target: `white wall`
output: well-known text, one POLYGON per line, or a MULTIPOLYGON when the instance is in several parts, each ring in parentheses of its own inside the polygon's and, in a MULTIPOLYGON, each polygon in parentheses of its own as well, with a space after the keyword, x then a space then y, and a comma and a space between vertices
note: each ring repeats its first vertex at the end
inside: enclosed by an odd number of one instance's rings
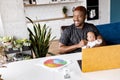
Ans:
POLYGON ((83 5, 83 2, 79 2, 73 3, 75 2, 71 3, 66 3, 60 4, 62 3, 58 4, 51 4, 45 5, 31 6, 25 7, 25 12, 26 16, 32 19, 33 20, 42 20, 54 18, 60 18, 65 16, 63 14, 62 11, 63 6, 66 6, 68 9, 68 13, 67 11, 68 16, 72 16, 72 8, 79 5, 83 5))
POLYGON ((27 29, 25 21, 24 10, 23 4, 23 0, 0 0, 0 7, 1 15, 3 23, 4 35, 10 36, 14 36, 18 38, 28 38, 27 29))
POLYGON ((4 34, 3 23, 2 25, 1 13, 0 16, 0 36, 3 36, 4 34))
POLYGON ((100 2, 100 19, 101 19, 100 23, 103 24, 110 23, 110 8, 111 4, 110 6, 110 0, 99 0, 100 2))
MULTIPOLYGON (((41 19, 59 17, 63 17, 61 10, 64 5, 68 6, 69 10, 74 6, 80 5, 82 4, 80 3, 76 3, 64 4, 50 5, 42 6, 30 7, 26 7, 25 9, 25 13, 26 13, 24 16, 24 11, 23 0, 0 0, 0 9, 2 20, 3 27, 2 28, 6 36, 7 35, 12 35, 20 38, 27 37, 28 37, 28 34, 27 27, 25 19, 25 15, 35 20, 37 16, 37 19, 41 19), (38 15, 39 14, 41 15, 38 15)), ((110 23, 110 0, 99 0, 99 8, 100 14, 99 12, 100 17, 99 20, 87 21, 93 23, 97 25, 99 24, 103 24, 110 23)), ((72 21, 72 17, 71 19, 59 20, 52 21, 48 21, 44 22, 47 24, 48 22, 48 26, 52 27, 53 29, 53 34, 54 34, 53 36, 58 34, 59 33, 58 37, 59 39, 60 31, 60 27, 57 26, 66 25, 73 23, 72 21), (57 21, 59 22, 56 22, 57 21)), ((70 11, 68 11, 68 14, 71 15, 72 15, 72 12, 70 11)), ((81 3, 84 5, 85 5, 85 3, 81 3)))

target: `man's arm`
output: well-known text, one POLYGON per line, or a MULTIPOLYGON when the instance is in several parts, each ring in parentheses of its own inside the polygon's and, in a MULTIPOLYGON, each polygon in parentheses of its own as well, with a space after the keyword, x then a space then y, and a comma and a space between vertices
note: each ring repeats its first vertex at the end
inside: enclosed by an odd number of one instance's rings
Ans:
POLYGON ((73 51, 73 50, 83 47, 85 44, 86 46, 86 40, 81 40, 78 44, 70 45, 72 46, 67 46, 59 42, 59 50, 60 54, 61 54, 73 51))

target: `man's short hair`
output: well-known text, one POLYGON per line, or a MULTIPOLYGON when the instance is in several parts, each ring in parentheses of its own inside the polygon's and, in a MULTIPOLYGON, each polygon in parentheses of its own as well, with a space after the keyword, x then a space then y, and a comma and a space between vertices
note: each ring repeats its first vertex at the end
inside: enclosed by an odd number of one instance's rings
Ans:
POLYGON ((73 12, 76 11, 80 11, 84 13, 86 16, 87 12, 87 11, 85 7, 83 6, 78 6, 74 8, 73 12))

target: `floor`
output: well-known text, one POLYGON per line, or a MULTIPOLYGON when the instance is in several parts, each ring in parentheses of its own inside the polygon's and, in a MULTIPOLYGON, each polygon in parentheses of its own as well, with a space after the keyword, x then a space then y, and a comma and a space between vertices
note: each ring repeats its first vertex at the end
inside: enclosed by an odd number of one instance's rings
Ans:
POLYGON ((57 40, 53 40, 53 42, 52 40, 49 48, 49 52, 50 52, 57 55, 59 52, 58 47, 59 49, 59 41, 57 40))

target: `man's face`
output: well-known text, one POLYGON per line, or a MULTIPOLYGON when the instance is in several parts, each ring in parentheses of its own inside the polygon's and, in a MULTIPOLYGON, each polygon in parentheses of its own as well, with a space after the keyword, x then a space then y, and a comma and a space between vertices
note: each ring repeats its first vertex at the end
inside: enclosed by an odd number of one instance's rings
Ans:
POLYGON ((75 24, 76 27, 79 27, 84 23, 86 16, 83 12, 77 10, 73 12, 73 20, 75 24))

